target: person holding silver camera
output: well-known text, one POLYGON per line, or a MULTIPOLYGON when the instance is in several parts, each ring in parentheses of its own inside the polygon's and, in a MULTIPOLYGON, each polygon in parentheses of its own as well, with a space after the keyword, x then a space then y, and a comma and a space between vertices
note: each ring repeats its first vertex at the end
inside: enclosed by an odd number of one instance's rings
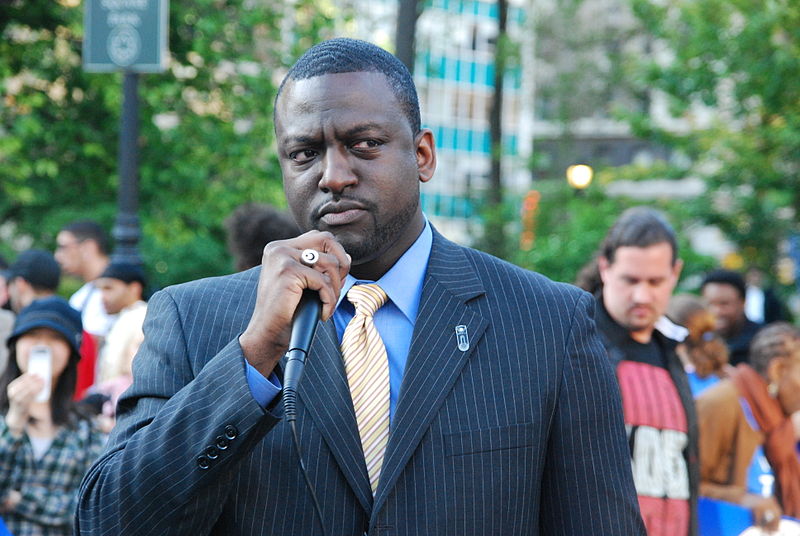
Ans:
POLYGON ((76 504, 76 495, 82 476, 99 454, 105 442, 105 437, 90 420, 80 414, 73 402, 76 380, 82 324, 80 314, 60 297, 49 297, 34 301, 20 312, 8 341, 9 363, 0 381, 0 410, 3 414, 0 424, 0 514, 13 534, 20 536, 45 534, 50 535, 69 535, 76 504))

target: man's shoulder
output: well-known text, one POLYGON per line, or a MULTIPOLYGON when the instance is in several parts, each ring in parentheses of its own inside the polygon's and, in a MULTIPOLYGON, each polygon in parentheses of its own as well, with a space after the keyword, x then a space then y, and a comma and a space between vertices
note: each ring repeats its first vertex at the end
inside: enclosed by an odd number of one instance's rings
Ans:
POLYGON ((222 302, 233 300, 242 300, 254 293, 260 272, 260 266, 246 271, 233 274, 199 279, 169 286, 155 293, 151 299, 151 302, 167 295, 177 302, 201 300, 206 303, 222 302))
POLYGON ((451 243, 452 247, 456 248, 461 251, 484 285, 487 292, 495 294, 502 293, 513 293, 518 296, 528 298, 533 298, 563 305, 574 305, 583 298, 588 301, 590 297, 588 293, 571 284, 554 281, 542 274, 516 265, 479 250, 472 248, 451 243))
POLYGON ((743 337, 751 338, 755 336, 760 329, 764 327, 764 324, 758 323, 746 318, 742 333, 743 337))
POLYGON ((86 282, 77 290, 70 296, 69 301, 70 305, 76 308, 81 305, 79 302, 83 301, 88 293, 92 290, 93 286, 91 282, 86 282))
POLYGON ((126 331, 141 325, 146 315, 147 305, 145 301, 140 301, 120 311, 109 333, 109 338, 115 332, 124 326, 126 331))

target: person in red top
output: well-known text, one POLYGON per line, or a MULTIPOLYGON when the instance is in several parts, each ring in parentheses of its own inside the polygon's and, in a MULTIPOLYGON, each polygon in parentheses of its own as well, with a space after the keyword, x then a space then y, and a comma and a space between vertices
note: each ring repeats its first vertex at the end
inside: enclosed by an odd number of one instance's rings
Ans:
POLYGON ((615 365, 623 401, 624 418, 631 448, 632 466, 641 513, 649 536, 693 536, 697 534, 697 502, 698 484, 697 423, 694 404, 687 377, 674 348, 685 331, 663 317, 683 264, 678 257, 675 233, 662 214, 647 207, 635 207, 623 213, 608 233, 597 259, 602 287, 597 296, 597 324, 610 358, 615 365))

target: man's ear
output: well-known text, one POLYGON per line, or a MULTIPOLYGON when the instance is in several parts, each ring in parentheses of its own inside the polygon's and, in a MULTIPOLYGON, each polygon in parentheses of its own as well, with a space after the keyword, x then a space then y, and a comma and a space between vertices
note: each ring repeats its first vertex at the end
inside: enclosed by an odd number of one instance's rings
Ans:
POLYGON ((100 252, 100 246, 95 240, 91 239, 86 239, 79 242, 78 245, 83 256, 97 256, 100 252))
POLYGON ((140 298, 138 299, 143 299, 144 293, 144 288, 142 284, 138 281, 134 281, 129 284, 133 286, 133 293, 140 298))
POLYGON ((606 284, 607 272, 611 264, 606 257, 602 256, 598 256, 596 261, 598 267, 598 271, 603 284, 606 284))
POLYGON ((680 259, 676 259, 672 269, 673 275, 676 281, 680 278, 680 275, 682 271, 683 265, 684 265, 682 260, 680 259))
POLYGON ((415 139, 417 163, 420 182, 426 183, 432 178, 436 168, 436 153, 434 136, 431 130, 426 128, 421 130, 415 139))

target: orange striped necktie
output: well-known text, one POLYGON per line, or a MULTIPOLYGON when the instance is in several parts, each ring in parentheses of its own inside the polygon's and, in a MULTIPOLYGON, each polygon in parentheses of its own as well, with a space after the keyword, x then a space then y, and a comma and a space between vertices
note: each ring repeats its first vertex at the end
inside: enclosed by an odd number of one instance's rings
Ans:
POLYGON ((342 339, 341 348, 371 487, 373 495, 377 488, 386 447, 389 435, 389 409, 390 391, 388 358, 385 346, 374 324, 373 315, 387 300, 387 294, 376 284, 353 285, 347 294, 347 298, 355 307, 355 315, 347 325, 342 339))

